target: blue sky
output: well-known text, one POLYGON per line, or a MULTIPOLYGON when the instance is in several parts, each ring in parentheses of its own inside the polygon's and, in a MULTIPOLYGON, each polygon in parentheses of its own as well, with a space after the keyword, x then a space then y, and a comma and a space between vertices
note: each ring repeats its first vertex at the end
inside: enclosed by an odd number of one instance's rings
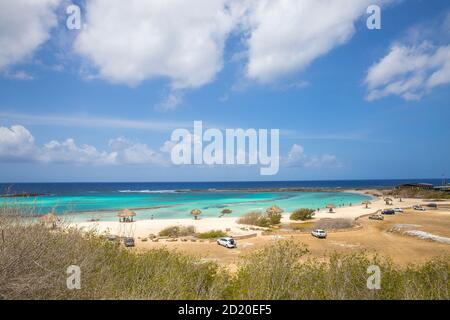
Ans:
POLYGON ((26 0, 2 1, 0 19, 0 111, 0 182, 53 181, 168 181, 295 180, 393 178, 439 178, 450 173, 449 123, 450 115, 450 4, 444 1, 385 1, 381 3, 381 30, 367 30, 365 7, 378 1, 354 0, 341 7, 335 5, 320 7, 309 1, 282 1, 269 5, 263 0, 250 0, 246 6, 225 0, 196 2, 200 12, 191 18, 179 1, 166 1, 164 5, 151 7, 138 0, 131 9, 119 1, 111 1, 107 7, 102 0, 80 1, 82 29, 67 30, 65 9, 70 2, 54 0, 42 1, 42 7, 30 6, 26 0), (281 168, 276 176, 260 176, 258 166, 174 166, 167 161, 168 154, 162 147, 176 127, 192 130, 193 120, 201 120, 206 127, 231 128, 280 129, 281 168), (147 35, 147 23, 158 29, 157 35, 147 35), (211 20, 210 12, 219 15, 211 20))

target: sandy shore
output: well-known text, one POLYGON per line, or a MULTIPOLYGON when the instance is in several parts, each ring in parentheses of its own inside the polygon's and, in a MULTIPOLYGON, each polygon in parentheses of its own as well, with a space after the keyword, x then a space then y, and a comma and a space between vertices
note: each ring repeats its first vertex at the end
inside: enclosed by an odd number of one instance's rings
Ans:
MULTIPOLYGON (((225 231, 229 234, 237 236, 256 232, 242 230, 242 225, 236 223, 238 217, 205 218, 201 218, 197 220, 191 219, 167 219, 139 220, 138 215, 135 223, 128 224, 127 228, 132 229, 134 236, 143 238, 151 234, 156 234, 163 229, 170 226, 194 226, 198 232, 204 232, 212 230, 221 230, 225 231)), ((336 208, 333 213, 329 213, 327 209, 322 209, 318 212, 316 212, 315 219, 328 218, 344 218, 353 219, 368 214, 376 212, 377 210, 396 207, 407 208, 417 204, 424 204, 423 200, 403 198, 401 203, 399 199, 395 199, 391 205, 386 205, 382 197, 378 197, 373 199, 368 208, 363 205, 356 205, 336 208)), ((77 227, 89 230, 94 230, 99 233, 120 234, 120 222, 116 221, 82 222, 74 223, 77 227)), ((366 194, 374 190, 344 190, 347 192, 354 192, 366 194)), ((282 222, 289 222, 289 211, 283 215, 282 222)))

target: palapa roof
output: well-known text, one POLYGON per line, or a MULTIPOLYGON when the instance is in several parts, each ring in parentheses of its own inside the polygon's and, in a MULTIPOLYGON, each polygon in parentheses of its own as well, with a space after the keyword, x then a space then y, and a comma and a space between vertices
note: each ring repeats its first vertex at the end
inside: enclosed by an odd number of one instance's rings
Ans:
POLYGON ((134 211, 127 209, 123 209, 125 210, 120 211, 117 216, 123 218, 127 217, 131 217, 136 216, 136 213, 134 211))
POLYGON ((196 208, 196 209, 191 210, 191 214, 196 215, 196 214, 200 214, 202 211, 201 210, 196 208))
POLYGON ((371 201, 367 200, 365 200, 361 203, 364 204, 371 204, 371 201))
POLYGON ((266 212, 269 213, 282 213, 285 211, 278 206, 274 205, 266 209, 266 212))

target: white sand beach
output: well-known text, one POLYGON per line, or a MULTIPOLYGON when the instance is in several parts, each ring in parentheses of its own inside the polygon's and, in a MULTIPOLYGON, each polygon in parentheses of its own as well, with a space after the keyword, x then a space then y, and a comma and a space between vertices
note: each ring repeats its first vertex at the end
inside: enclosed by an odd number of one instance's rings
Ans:
MULTIPOLYGON (((227 231, 228 234, 237 236, 251 233, 255 233, 255 230, 243 230, 243 225, 237 223, 238 217, 213 217, 199 218, 198 220, 190 219, 151 219, 139 220, 139 215, 137 215, 132 225, 126 227, 132 228, 134 237, 146 237, 151 234, 157 235, 163 229, 170 226, 194 226, 197 232, 204 232, 212 230, 220 230, 227 231)), ((403 198, 401 202, 399 199, 393 199, 393 203, 387 206, 382 196, 373 199, 367 208, 363 204, 336 208, 331 213, 325 208, 316 213, 314 219, 329 218, 341 218, 354 219, 361 216, 374 213, 379 210, 398 207, 403 208, 409 208, 417 204, 424 204, 425 202, 420 199, 415 199, 403 198)), ((86 230, 93 230, 98 233, 119 234, 120 223, 117 219, 116 221, 106 221, 84 222, 72 223, 77 227, 86 230)), ((290 211, 283 214, 282 222, 289 222, 290 211)), ((356 192, 365 193, 369 190, 345 190, 351 192, 356 192)), ((441 203, 449 203, 448 201, 441 203)))

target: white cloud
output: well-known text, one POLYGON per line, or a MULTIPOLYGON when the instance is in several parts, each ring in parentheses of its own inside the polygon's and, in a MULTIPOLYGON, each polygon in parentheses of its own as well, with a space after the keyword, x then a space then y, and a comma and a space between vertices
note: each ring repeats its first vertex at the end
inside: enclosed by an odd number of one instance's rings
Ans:
POLYGON ((335 155, 325 154, 318 156, 310 156, 304 153, 304 149, 301 145, 293 144, 287 156, 284 160, 284 164, 288 167, 297 167, 316 168, 330 166, 334 167, 337 166, 341 166, 335 155))
POLYGON ((166 165, 168 162, 167 158, 161 153, 154 151, 145 144, 133 142, 124 138, 113 139, 109 141, 109 150, 105 151, 101 151, 89 144, 77 145, 74 139, 67 139, 63 141, 52 140, 41 147, 35 145, 33 136, 24 126, 17 125, 10 128, 0 127, 0 162, 22 161, 50 163, 63 163, 93 165, 166 165))
POLYGON ((101 152, 91 145, 87 145, 77 146, 73 138, 61 142, 53 140, 45 144, 39 151, 39 153, 35 156, 38 161, 54 163, 63 163, 86 164, 116 164, 116 153, 101 152))
POLYGON ((401 97, 406 100, 418 100, 437 86, 444 85, 450 83, 450 45, 434 46, 424 41, 422 44, 415 46, 410 46, 399 44, 392 46, 388 54, 369 68, 365 82, 369 91, 366 99, 370 101, 382 98, 391 95, 396 95, 401 97))
POLYGON ((8 161, 25 159, 28 157, 32 156, 35 150, 34 142, 34 138, 30 132, 24 127, 19 125, 15 125, 10 128, 4 127, 0 127, 0 159, 6 160, 8 161))
POLYGON ((355 31, 354 22, 364 14, 367 6, 374 2, 367 0, 343 0, 339 1, 331 0, 285 0, 281 1, 261 0, 250 0, 243 27, 249 29, 249 37, 247 41, 248 49, 248 56, 247 77, 262 82, 268 82, 303 69, 316 59, 327 53, 335 47, 348 41, 355 31))
POLYGON ((110 147, 116 155, 116 162, 124 164, 154 164, 163 165, 167 164, 167 160, 159 153, 155 151, 148 147, 148 145, 140 143, 136 143, 124 138, 118 138, 110 140, 109 145, 110 147))
POLYGON ((5 70, 12 65, 20 62, 29 56, 43 43, 49 38, 50 29, 56 25, 57 21, 54 11, 60 0, 1 0, 0 5, 0 71, 5 70))
POLYGON ((227 0, 197 0, 194 5, 191 1, 179 0, 132 0, 128 1, 118 0, 92 0, 86 3, 85 23, 75 43, 75 50, 90 60, 98 69, 100 77, 112 82, 136 85, 147 79, 163 77, 169 78, 173 89, 192 88, 199 87, 213 80, 216 74, 222 67, 222 57, 225 40, 233 25, 233 17, 226 7, 227 0))

